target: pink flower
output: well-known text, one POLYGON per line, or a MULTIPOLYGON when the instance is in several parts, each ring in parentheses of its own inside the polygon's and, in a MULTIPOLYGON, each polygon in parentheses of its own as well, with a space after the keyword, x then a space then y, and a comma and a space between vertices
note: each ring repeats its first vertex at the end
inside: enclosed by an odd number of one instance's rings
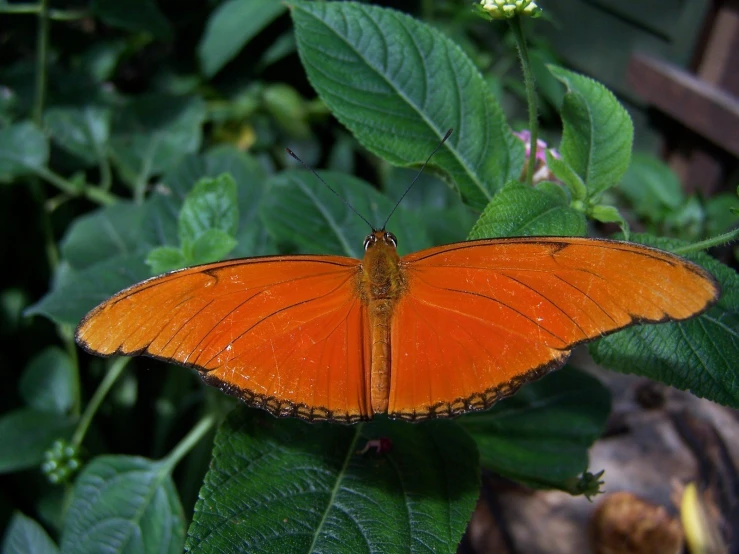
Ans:
MULTIPOLYGON (((547 165, 546 158, 546 151, 549 150, 553 157, 560 159, 561 156, 556 149, 548 149, 547 143, 541 139, 537 139, 536 160, 536 169, 532 180, 533 184, 543 181, 552 181, 559 182, 555 177, 547 165)), ((514 132, 515 136, 524 142, 526 148, 525 153, 526 158, 522 172, 521 180, 525 179, 527 169, 530 156, 530 149, 531 134, 529 130, 524 129, 518 132, 514 132)))

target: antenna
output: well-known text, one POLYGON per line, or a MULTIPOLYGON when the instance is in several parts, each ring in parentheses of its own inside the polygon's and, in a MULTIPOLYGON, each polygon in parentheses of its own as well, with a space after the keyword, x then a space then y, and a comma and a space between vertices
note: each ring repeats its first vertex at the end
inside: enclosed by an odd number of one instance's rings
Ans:
POLYGON ((390 218, 414 184, 423 172, 426 166, 435 153, 437 152, 450 136, 454 129, 450 127, 440 142, 428 157, 418 172, 397 202, 393 208, 381 228, 384 230, 390 218))
POLYGON ((288 148, 285 148, 286 152, 292 157, 313 173, 316 178, 321 182, 332 192, 348 207, 364 221, 367 223, 371 230, 375 231, 373 225, 363 216, 345 199, 335 190, 311 167, 304 162, 292 151, 288 148))

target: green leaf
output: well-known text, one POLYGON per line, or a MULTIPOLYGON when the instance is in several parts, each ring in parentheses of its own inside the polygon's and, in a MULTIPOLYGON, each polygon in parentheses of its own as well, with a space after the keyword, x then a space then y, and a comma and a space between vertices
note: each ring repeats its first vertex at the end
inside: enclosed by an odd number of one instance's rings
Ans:
POLYGON ((706 231, 708 235, 717 235, 727 231, 738 223, 736 215, 739 210, 739 199, 735 193, 721 193, 712 196, 705 200, 705 217, 706 231))
POLYGON ((524 163, 524 144, 513 136, 489 87, 472 62, 456 44, 432 27, 393 10, 351 2, 311 3, 295 2, 291 8, 301 59, 312 85, 337 118, 371 151, 396 165, 418 166, 424 162, 449 128, 458 129, 430 162, 457 185, 466 202, 481 210, 504 183, 519 176, 524 163))
MULTIPOLYGON (((638 325, 608 336, 589 345, 590 351, 596 361, 603 366, 616 371, 642 375, 728 406, 739 409, 739 373, 736 362, 739 358, 739 277, 736 272, 702 252, 685 256, 713 273, 723 289, 718 303, 701 315, 686 321, 654 325, 638 325)), ((632 240, 651 246, 672 250, 686 244, 680 241, 641 235, 632 235, 632 240)))
POLYGON ((284 83, 275 83, 265 87, 262 94, 264 109, 288 136, 299 138, 308 138, 312 132, 306 121, 307 113, 304 100, 293 87, 284 83))
POLYGON ((59 438, 70 438, 77 418, 61 415, 57 413, 26 408, 4 413, 0 419, 0 474, 31 468, 41 465, 44 452, 50 447, 53 441, 59 438))
POLYGON ((89 165, 97 163, 106 157, 107 142, 109 137, 112 113, 109 109, 90 105, 83 108, 51 108, 45 113, 44 122, 55 142, 63 149, 78 157, 89 165))
POLYGON ((172 36, 172 29, 167 19, 162 13, 154 0, 129 0, 122 2, 115 0, 93 0, 90 7, 93 13, 108 25, 134 32, 146 32, 162 40, 169 40, 172 36))
POLYGON ((597 379, 573 368, 565 368, 523 388, 514 396, 502 401, 486 412, 462 417, 458 421, 477 443, 483 466, 512 479, 537 487, 567 488, 565 481, 581 474, 588 469, 588 449, 602 434, 611 409, 610 393, 597 379))
POLYGON ((151 276, 149 269, 144 262, 144 254, 139 253, 130 255, 117 256, 80 270, 66 269, 61 272, 52 289, 38 302, 26 310, 25 315, 44 315, 59 324, 77 324, 88 311, 110 297, 113 294, 133 284, 151 276))
POLYGON ((219 229, 208 229, 195 240, 191 244, 189 248, 190 258, 189 262, 193 265, 197 265, 214 262, 225 258, 231 252, 238 242, 231 235, 219 229))
POLYGON ((661 222, 670 212, 677 211, 684 202, 685 198, 679 179, 667 165, 653 155, 636 152, 633 157, 630 165, 620 184, 618 191, 628 199, 634 212, 640 216, 651 221, 661 222))
MULTIPOLYGON (((418 171, 406 168, 400 168, 387 164, 383 177, 382 189, 389 198, 400 198, 414 178, 418 177, 414 185, 402 200, 402 209, 419 219, 428 237, 430 246, 463 241, 479 216, 472 208, 460 202, 459 194, 441 180, 425 172, 418 176, 418 171)), ((390 226, 394 228, 394 220, 390 219, 390 226)))
MULTIPOLYGON (((268 239, 264 226, 258 222, 258 213, 266 186, 267 177, 256 159, 229 146, 213 149, 203 156, 187 156, 169 172, 165 176, 163 180, 170 196, 162 196, 171 210, 169 224, 163 221, 155 227, 151 226, 150 235, 166 236, 166 244, 179 244, 179 239, 175 231, 179 208, 187 194, 200 179, 208 177, 212 178, 227 173, 232 176, 236 184, 238 201, 239 226, 236 236, 238 244, 232 253, 235 257, 253 256, 274 253, 274 247, 268 239), (172 196, 178 201, 173 203, 172 196)), ((145 227, 150 227, 145 221, 145 227)))
POLYGON ((229 0, 220 4, 213 12, 207 22, 204 35, 198 46, 198 56, 204 74, 208 77, 212 77, 227 63, 237 55, 246 44, 286 9, 284 4, 278 0, 229 0))
POLYGON ((293 552, 453 552, 461 538, 478 497, 479 475, 477 455, 471 439, 452 422, 434 422, 412 425, 384 420, 349 427, 306 423, 296 420, 277 420, 263 413, 241 408, 231 413, 216 435, 213 460, 199 496, 186 544, 189 552, 243 551, 287 554, 293 552), (358 453, 370 439, 391 438, 393 448, 385 454, 358 453))
POLYGON ((587 187, 581 178, 568 163, 562 159, 554 157, 548 149, 546 155, 547 164, 556 178, 563 182, 567 187, 573 199, 583 201, 587 200, 587 187))
POLYGON ((98 36, 95 41, 92 41, 88 48, 82 52, 78 60, 79 70, 86 75, 96 83, 102 83, 115 77, 115 71, 122 56, 128 51, 128 44, 124 38, 113 38, 109 40, 103 40, 98 36))
POLYGON ((32 174, 47 164, 49 155, 49 148, 47 140, 43 133, 31 122, 22 122, 0 129, 0 182, 8 182, 17 177, 32 174))
POLYGON ((196 96, 180 96, 161 94, 148 94, 137 98, 115 113, 111 141, 111 154, 121 173, 121 177, 132 186, 139 187, 154 175, 161 173, 171 167, 186 154, 195 152, 199 149, 202 138, 202 126, 205 120, 206 110, 204 101, 196 96))
POLYGON ((275 39, 273 43, 267 48, 264 51, 258 65, 258 69, 264 69, 275 63, 296 52, 297 47, 294 33, 290 30, 289 32, 285 32, 275 39))
POLYGON ((630 117, 612 93, 599 83, 589 78, 550 64, 549 71, 567 87, 561 112, 563 124, 563 136, 559 151, 563 158, 587 184, 591 198, 597 201, 605 190, 617 184, 629 166, 633 136, 633 125, 630 117))
POLYGON ((223 174, 215 178, 205 178, 197 182, 186 198, 180 212, 178 229, 181 243, 193 242, 197 240, 208 230, 217 229, 232 236, 236 234, 239 218, 237 200, 236 184, 233 178, 227 174, 223 174))
POLYGON ((37 410, 60 414, 66 414, 76 402, 78 393, 76 383, 75 369, 72 361, 66 352, 57 347, 48 347, 34 357, 25 368, 19 383, 20 394, 28 406, 37 410))
POLYGON ((112 206, 102 208, 79 217, 72 223, 61 243, 61 252, 65 260, 76 269, 83 269, 107 259, 119 256, 134 254, 143 250, 142 245, 143 238, 141 230, 144 220, 151 215, 150 211, 140 205, 125 201, 121 201, 112 206))
POLYGON ((255 255, 271 252, 272 247, 256 217, 265 185, 262 171, 253 159, 230 148, 223 148, 202 156, 188 156, 164 177, 162 185, 158 186, 142 205, 119 203, 78 219, 73 225, 63 241, 62 252, 67 261, 62 265, 51 291, 33 306, 26 310, 26 315, 42 314, 59 323, 76 324, 86 312, 119 291, 152 275, 144 261, 154 246, 179 244, 177 233, 178 215, 186 194, 198 180, 204 177, 214 177, 227 171, 236 178, 239 212, 243 215, 236 239, 240 242, 232 253, 239 255, 255 255))
POLYGON ((552 192, 543 188, 533 188, 513 182, 505 187, 487 206, 469 234, 469 239, 522 236, 583 236, 586 232, 586 220, 582 213, 570 207, 565 194, 552 192))
MULTIPOLYGON (((303 252, 315 254, 341 254, 354 257, 363 257, 363 240, 368 232, 367 225, 339 198, 309 172, 301 170, 288 170, 274 176, 268 182, 269 188, 262 207, 261 216, 268 231, 278 244, 298 245, 303 252)), ((378 226, 387 216, 393 208, 393 202, 365 182, 347 175, 331 172, 322 172, 321 177, 374 226, 378 226)), ((411 213, 399 208, 393 216, 393 230, 398 237, 400 251, 414 251, 429 246, 428 239, 420 223, 411 213)))
POLYGON ((180 248, 165 246, 152 249, 146 259, 146 263, 151 269, 152 274, 156 275, 185 267, 187 263, 185 256, 180 248))
POLYGON ((61 541, 62 553, 103 553, 108 554, 128 552, 155 553, 182 553, 185 532, 185 516, 168 468, 162 463, 139 457, 110 455, 94 458, 83 470, 76 481, 67 513, 61 541))
POLYGON ((627 221, 623 217, 615 206, 605 205, 596 205, 588 208, 588 215, 597 221, 604 223, 616 223, 620 225, 625 239, 628 240, 630 235, 629 226, 627 221))
POLYGON ((54 554, 59 552, 58 547, 49 536, 41 525, 33 519, 26 516, 19 512, 15 512, 7 528, 2 545, 2 552, 5 554, 54 554))

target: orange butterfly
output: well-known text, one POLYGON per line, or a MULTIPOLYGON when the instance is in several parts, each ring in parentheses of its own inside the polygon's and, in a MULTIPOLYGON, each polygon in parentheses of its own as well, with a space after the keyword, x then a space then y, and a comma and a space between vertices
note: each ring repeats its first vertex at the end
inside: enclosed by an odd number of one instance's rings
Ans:
POLYGON ((260 257, 220 262, 171 272, 145 281, 120 292, 90 312, 75 330, 78 343, 89 352, 102 355, 145 355, 198 369, 207 383, 275 415, 351 423, 372 418, 376 412, 411 421, 452 416, 488 408, 498 400, 514 393, 521 385, 563 365, 574 346, 636 323, 687 319, 708 308, 718 297, 719 287, 711 275, 698 266, 670 253, 635 244, 608 240, 550 237, 484 239, 441 246, 399 257, 396 238, 382 228, 366 236, 364 260, 335 256, 300 255, 260 257))

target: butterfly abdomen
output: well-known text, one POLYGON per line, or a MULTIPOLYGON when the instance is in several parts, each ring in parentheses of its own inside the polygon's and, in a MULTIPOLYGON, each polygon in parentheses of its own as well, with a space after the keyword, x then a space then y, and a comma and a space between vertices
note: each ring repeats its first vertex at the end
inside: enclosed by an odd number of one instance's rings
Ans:
POLYGON ((360 296, 367 305, 368 321, 371 337, 371 363, 370 394, 373 413, 386 413, 388 407, 391 376, 391 351, 390 336, 391 322, 397 301, 406 291, 406 285, 399 257, 396 250, 394 237, 383 231, 376 231, 371 235, 363 261, 360 296))

